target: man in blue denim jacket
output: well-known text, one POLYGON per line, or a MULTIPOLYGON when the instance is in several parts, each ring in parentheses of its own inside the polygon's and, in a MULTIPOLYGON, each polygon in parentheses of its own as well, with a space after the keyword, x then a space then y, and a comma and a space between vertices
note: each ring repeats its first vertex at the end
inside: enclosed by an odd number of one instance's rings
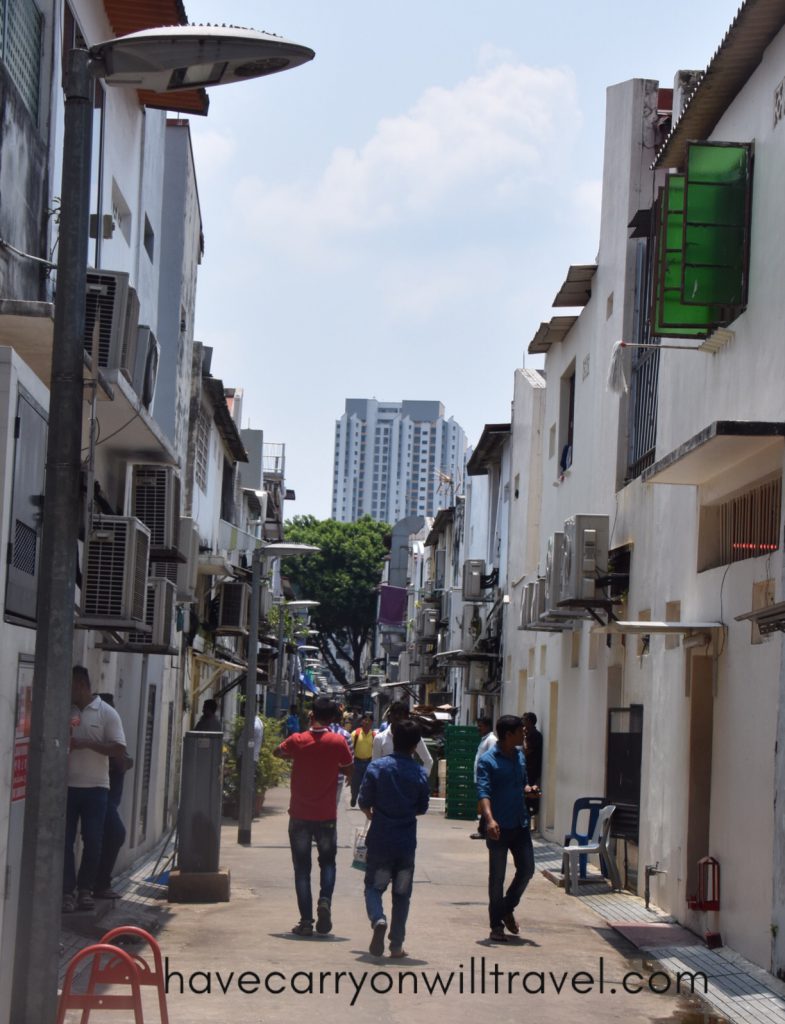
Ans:
POLYGON ((496 724, 497 745, 479 759, 477 767, 477 789, 481 812, 486 824, 487 847, 489 852, 489 895, 490 939, 495 942, 506 942, 505 926, 512 934, 518 934, 519 929, 514 912, 534 872, 534 856, 525 797, 527 782, 526 763, 520 748, 523 742, 523 722, 519 716, 506 715, 499 718, 496 724), (504 885, 508 850, 512 855, 516 873, 505 893, 504 885))
POLYGON ((413 754, 421 738, 420 728, 409 719, 392 724, 393 753, 373 761, 368 765, 358 796, 359 806, 371 821, 366 842, 367 852, 365 883, 366 910, 373 929, 373 934, 369 949, 373 956, 382 956, 387 925, 381 898, 388 885, 392 882, 392 911, 390 933, 390 954, 394 959, 406 956, 403 945, 413 883, 417 828, 416 817, 427 812, 429 801, 429 784, 425 769, 413 760, 413 754))

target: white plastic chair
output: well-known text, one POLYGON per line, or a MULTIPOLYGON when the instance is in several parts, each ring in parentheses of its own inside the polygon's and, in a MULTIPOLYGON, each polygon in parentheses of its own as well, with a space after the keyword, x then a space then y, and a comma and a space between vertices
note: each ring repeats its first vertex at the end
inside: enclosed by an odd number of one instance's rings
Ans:
POLYGON ((562 873, 565 879, 565 891, 574 895, 579 893, 579 867, 581 855, 597 854, 614 889, 622 889, 621 880, 616 863, 608 848, 611 818, 616 809, 614 805, 608 805, 600 810, 592 835, 586 845, 571 845, 563 847, 562 873))

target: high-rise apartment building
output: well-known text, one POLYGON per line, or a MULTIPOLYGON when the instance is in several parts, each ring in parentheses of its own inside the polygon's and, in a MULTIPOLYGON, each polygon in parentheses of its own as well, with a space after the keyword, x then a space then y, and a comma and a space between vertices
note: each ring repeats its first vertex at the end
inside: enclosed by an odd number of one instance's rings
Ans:
POLYGON ((439 509, 449 507, 463 483, 466 442, 464 431, 452 418, 445 420, 443 403, 431 401, 380 402, 374 399, 346 399, 344 415, 336 422, 334 460, 332 518, 349 523, 367 515, 377 520, 392 523, 411 515, 434 515, 439 509))

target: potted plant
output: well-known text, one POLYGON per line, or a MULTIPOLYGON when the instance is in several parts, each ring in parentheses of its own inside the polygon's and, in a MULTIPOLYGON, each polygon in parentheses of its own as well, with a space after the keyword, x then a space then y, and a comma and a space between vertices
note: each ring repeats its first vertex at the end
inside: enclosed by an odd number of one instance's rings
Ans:
MULTIPOLYGON (((255 771, 254 788, 254 816, 258 815, 263 805, 265 792, 268 788, 281 784, 288 775, 290 765, 282 759, 274 757, 273 752, 282 739, 283 723, 276 719, 260 715, 264 726, 264 737, 255 771)), ((225 816, 237 818, 239 813, 240 772, 237 757, 238 742, 244 727, 244 717, 238 715, 232 722, 230 742, 224 746, 223 787, 223 812, 225 816)))

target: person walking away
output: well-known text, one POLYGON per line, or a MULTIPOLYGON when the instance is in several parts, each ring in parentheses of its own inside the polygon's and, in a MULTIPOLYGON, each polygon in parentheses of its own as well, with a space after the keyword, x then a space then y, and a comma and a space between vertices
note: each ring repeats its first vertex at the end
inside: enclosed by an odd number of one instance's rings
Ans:
POLYGON ((297 710, 297 706, 293 704, 289 708, 289 714, 285 721, 285 729, 287 737, 300 732, 300 719, 297 710))
POLYGON ((370 821, 366 842, 367 854, 365 881, 365 897, 366 909, 373 931, 369 952, 376 957, 383 955, 387 926, 382 897, 388 886, 392 884, 392 908, 390 934, 390 954, 394 959, 407 956, 403 947, 413 885, 416 843, 417 817, 427 812, 429 801, 429 785, 426 770, 413 760, 413 754, 421 738, 420 728, 409 719, 392 724, 393 753, 372 762, 366 769, 358 797, 360 807, 370 821))
MULTIPOLYGON (((330 731, 342 736, 346 742, 349 749, 353 754, 353 747, 350 732, 341 724, 342 718, 341 705, 338 703, 337 708, 336 719, 329 726, 330 731)), ((339 773, 337 781, 336 796, 336 807, 340 806, 340 803, 345 781, 345 776, 339 773)), ((354 766, 352 772, 352 780, 354 777, 354 766)))
MULTIPOLYGON (((383 732, 379 731, 373 741, 372 758, 374 760, 393 753, 393 742, 392 725, 409 719, 410 714, 408 703, 401 701, 396 701, 391 703, 388 710, 389 728, 383 732)), ((429 779, 433 765, 433 760, 421 737, 414 753, 420 758, 429 779)))
POLYGON ((530 794, 527 798, 527 807, 531 819, 538 815, 540 803, 540 792, 543 752, 543 740, 542 733, 536 728, 537 718, 536 713, 528 712, 523 715, 524 737, 523 747, 526 763, 528 783, 530 788, 530 794))
POLYGON ((202 709, 202 715, 194 726, 194 731, 209 731, 222 732, 222 724, 217 715, 218 705, 214 699, 208 698, 203 702, 202 709))
MULTIPOLYGON (((94 883, 93 896, 97 899, 114 899, 121 898, 121 894, 112 887, 112 877, 116 860, 128 834, 119 813, 126 773, 133 767, 133 760, 126 752, 119 756, 110 756, 109 761, 109 787, 102 839, 100 858, 94 883)), ((114 699, 111 693, 103 693, 99 695, 104 702, 114 708, 114 699)))
POLYGON ((68 780, 63 880, 62 912, 67 913, 76 910, 92 910, 95 906, 93 894, 100 857, 109 790, 109 757, 120 757, 126 753, 126 742, 120 718, 116 711, 92 692, 88 670, 81 665, 72 669, 72 722, 68 761, 68 780), (80 827, 83 847, 78 876, 76 872, 74 848, 77 832, 80 827))
POLYGON ((354 754, 354 768, 351 785, 351 806, 355 807, 357 803, 357 798, 366 770, 372 759, 373 744, 376 733, 372 728, 372 717, 367 713, 362 716, 360 725, 351 735, 352 747, 354 754))
MULTIPOLYGON (((496 745, 497 739, 492 727, 492 719, 487 716, 480 716, 477 720, 476 724, 481 736, 475 757, 473 772, 475 787, 477 783, 477 766, 481 756, 496 745)), ((479 818, 476 831, 471 834, 469 838, 480 840, 486 838, 485 831, 485 820, 479 809, 479 800, 478 807, 479 818)))
POLYGON ((316 842, 320 872, 320 887, 317 908, 316 932, 322 936, 332 930, 331 903, 336 878, 337 818, 336 797, 338 773, 351 777, 352 755, 344 738, 328 729, 337 714, 337 705, 326 697, 314 699, 312 715, 313 721, 309 730, 289 736, 274 751, 275 756, 292 761, 289 836, 300 921, 292 930, 297 936, 313 935, 314 925, 311 880, 311 844, 316 842))
POLYGON ((519 928, 514 913, 534 872, 534 854, 524 793, 527 782, 526 766, 523 753, 518 748, 523 744, 523 722, 519 716, 505 715, 498 719, 496 725, 497 745, 479 759, 477 769, 477 787, 481 810, 486 822, 486 844, 489 855, 489 899, 490 939, 495 942, 506 942, 505 926, 512 934, 518 934, 519 928), (504 883, 508 851, 512 855, 515 874, 505 894, 504 883))

